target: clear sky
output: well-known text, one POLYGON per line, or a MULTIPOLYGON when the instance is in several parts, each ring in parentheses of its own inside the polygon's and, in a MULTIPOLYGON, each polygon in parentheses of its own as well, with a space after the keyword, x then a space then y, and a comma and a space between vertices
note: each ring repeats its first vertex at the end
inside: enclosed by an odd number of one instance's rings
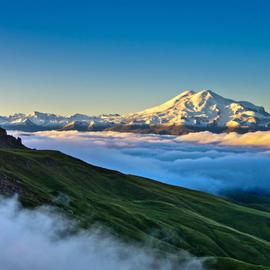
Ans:
POLYGON ((68 115, 77 112, 90 114, 109 113, 119 113, 136 111, 161 103, 185 90, 211 89, 224 96, 240 100, 248 100, 263 106, 270 111, 270 0, 223 0, 219 1, 201 0, 178 1, 168 0, 113 0, 109 1, 57 0, 0 0, 0 87, 1 99, 0 114, 10 114, 16 112, 29 112, 35 110, 68 115))

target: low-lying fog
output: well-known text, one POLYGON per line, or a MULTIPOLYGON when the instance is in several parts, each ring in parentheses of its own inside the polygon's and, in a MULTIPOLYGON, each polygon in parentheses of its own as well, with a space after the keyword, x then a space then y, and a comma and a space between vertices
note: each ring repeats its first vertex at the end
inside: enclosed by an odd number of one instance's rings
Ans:
POLYGON ((215 193, 229 189, 260 189, 265 191, 270 190, 270 132, 258 132, 241 135, 235 133, 225 134, 214 134, 207 132, 195 133, 182 136, 171 136, 149 135, 109 132, 47 131, 43 132, 29 133, 11 132, 17 136, 21 136, 25 145, 39 149, 56 149, 81 159, 89 163, 131 174, 139 175, 172 184, 215 193))
POLYGON ((190 255, 183 251, 178 254, 178 260, 174 257, 168 256, 163 258, 157 257, 155 253, 149 245, 141 246, 134 246, 125 244, 114 238, 110 234, 99 229, 88 231, 82 231, 75 235, 63 238, 59 238, 59 232, 64 230, 72 225, 71 221, 65 219, 52 212, 52 209, 47 208, 32 210, 20 210, 18 203, 16 198, 8 199, 0 199, 0 261, 1 269, 6 270, 91 270, 135 270, 139 269, 144 270, 202 270, 203 268, 201 260, 190 255))

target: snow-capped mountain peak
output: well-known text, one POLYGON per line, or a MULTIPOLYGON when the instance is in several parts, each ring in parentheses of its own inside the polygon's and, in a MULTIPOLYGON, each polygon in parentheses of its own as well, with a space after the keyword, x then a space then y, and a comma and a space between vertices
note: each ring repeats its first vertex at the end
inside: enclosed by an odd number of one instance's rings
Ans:
POLYGON ((261 107, 259 107, 249 102, 238 102, 223 97, 210 90, 203 90, 198 92, 190 91, 185 91, 174 98, 158 106, 133 114, 129 116, 129 124, 134 123, 143 123, 153 125, 172 125, 193 126, 204 127, 208 126, 227 127, 249 127, 253 126, 268 127, 270 122, 270 115, 261 107))
POLYGON ((118 114, 105 114, 97 116, 90 116, 82 114, 75 114, 69 117, 35 111, 29 114, 16 114, 9 116, 4 116, 0 117, 0 126, 9 129, 15 129, 29 131, 34 131, 52 129, 101 130, 108 129, 130 131, 134 131, 134 127, 137 132, 143 132, 146 126, 146 132, 157 132, 151 127, 162 127, 162 132, 170 133, 171 128, 176 134, 180 134, 183 126, 189 130, 209 130, 213 131, 235 130, 239 129, 244 130, 261 130, 270 129, 270 114, 265 111, 263 107, 258 106, 246 101, 235 101, 231 99, 225 98, 211 90, 202 90, 197 92, 187 90, 166 102, 160 105, 147 109, 143 111, 122 116, 118 114))

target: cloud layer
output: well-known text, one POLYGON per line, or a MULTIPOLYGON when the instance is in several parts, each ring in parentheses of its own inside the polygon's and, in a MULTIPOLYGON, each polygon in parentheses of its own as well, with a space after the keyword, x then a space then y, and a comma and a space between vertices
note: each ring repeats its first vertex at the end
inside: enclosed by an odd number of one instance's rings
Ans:
POLYGON ((156 269, 165 270, 198 270, 203 269, 201 260, 194 257, 185 252, 180 253, 177 260, 176 257, 158 258, 150 247, 137 247, 124 244, 114 238, 108 234, 98 230, 86 232, 86 231, 69 237, 61 238, 58 233, 73 225, 70 222, 53 213, 51 209, 21 210, 15 198, 11 199, 0 199, 0 253, 1 269, 10 270, 27 270, 31 269, 40 270, 87 270, 91 269, 96 270, 133 270, 137 269, 146 270, 152 270, 156 269))
POLYGON ((100 166, 146 177, 172 184, 215 193, 230 189, 260 189, 270 193, 270 132, 258 132, 241 135, 235 133, 225 134, 214 134, 207 132, 195 133, 182 136, 171 136, 149 135, 109 132, 86 132, 68 131, 62 132, 50 131, 20 135, 27 146, 39 149, 56 149, 77 157, 87 162, 100 166))
POLYGON ((260 131, 256 132, 251 132, 243 134, 239 134, 234 132, 228 133, 215 134, 205 131, 207 132, 191 133, 181 136, 180 139, 182 141, 197 142, 195 143, 205 144, 214 143, 222 145, 241 146, 256 146, 270 148, 270 133, 269 131, 265 132, 260 131))

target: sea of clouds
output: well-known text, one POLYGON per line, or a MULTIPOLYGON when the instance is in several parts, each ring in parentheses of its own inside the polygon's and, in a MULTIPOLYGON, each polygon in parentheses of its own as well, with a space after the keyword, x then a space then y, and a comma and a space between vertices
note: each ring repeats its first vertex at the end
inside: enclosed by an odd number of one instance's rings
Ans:
POLYGON ((158 257, 150 246, 133 246, 125 244, 110 235, 99 228, 88 231, 81 231, 75 235, 62 237, 60 233, 75 225, 70 221, 56 214, 52 209, 46 208, 42 208, 34 210, 21 209, 16 197, 9 199, 0 198, 0 255, 1 269, 6 270, 90 270, 135 270, 139 269, 144 270, 203 270, 202 260, 194 257, 183 251, 179 253, 177 257, 158 257))
POLYGON ((217 193, 233 189, 270 191, 270 132, 258 132, 243 134, 230 133, 226 134, 214 134, 209 132, 191 133, 187 135, 179 136, 152 135, 110 132, 89 132, 67 131, 43 131, 45 132, 27 133, 12 132, 14 135, 22 137, 24 143, 31 148, 44 149, 56 149, 68 154, 79 158, 89 163, 123 172, 142 176, 162 181, 167 183, 205 191, 213 193, 217 193))
MULTIPOLYGON (((214 134, 207 132, 195 133, 182 136, 171 136, 149 135, 109 132, 46 131, 33 133, 9 132, 14 135, 22 137, 24 144, 32 148, 41 149, 55 149, 79 158, 87 162, 104 167, 155 179, 172 184, 215 193, 233 189, 258 189, 266 192, 270 191, 270 132, 259 132, 242 135, 233 133, 227 134, 214 134)), ((203 259, 196 258, 183 251, 178 254, 178 259, 174 256, 160 258, 149 244, 137 246, 124 243, 114 237, 103 228, 96 228, 89 231, 79 231, 77 234, 63 237, 63 232, 77 224, 59 215, 52 209, 43 207, 35 210, 24 210, 20 206, 16 197, 9 199, 0 198, 0 255, 1 269, 10 270, 27 270, 31 269, 40 270, 90 270, 133 270, 137 269, 146 270, 198 270, 203 269, 203 259)))

